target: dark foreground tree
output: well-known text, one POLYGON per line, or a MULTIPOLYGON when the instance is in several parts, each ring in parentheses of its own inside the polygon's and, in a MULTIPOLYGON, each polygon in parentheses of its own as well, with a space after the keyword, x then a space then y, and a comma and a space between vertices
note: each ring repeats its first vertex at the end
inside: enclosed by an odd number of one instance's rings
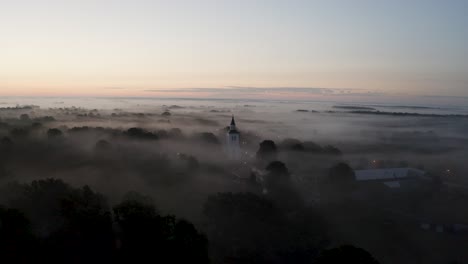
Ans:
POLYGON ((300 209, 303 205, 303 201, 301 197, 295 188, 291 179, 291 176, 288 169, 284 163, 279 161, 272 161, 266 168, 268 173, 266 177, 265 185, 267 192, 267 197, 274 201, 274 202, 280 206, 283 210, 292 211, 300 209))
POLYGON ((368 252, 363 249, 359 248, 349 245, 345 245, 343 246, 323 251, 318 259, 317 264, 333 264, 346 263, 367 264, 379 264, 379 262, 368 252))
POLYGON ((124 201, 114 208, 114 223, 105 198, 88 187, 74 188, 60 180, 48 179, 33 182, 29 184, 12 184, 9 189, 14 193, 9 195, 13 207, 20 208, 24 215, 18 210, 0 208, 0 263, 140 263, 151 261, 161 263, 208 263, 207 239, 197 231, 194 225, 184 220, 179 220, 173 216, 160 216, 150 199, 137 193, 130 193, 125 196, 124 201), (32 224, 30 229, 28 217, 32 224))
POLYGON ((45 180, 34 181, 30 184, 17 185, 10 188, 16 193, 11 200, 10 206, 20 209, 31 221, 34 234, 41 240, 41 260, 51 263, 97 263, 111 259, 113 247, 112 220, 105 198, 101 195, 92 191, 89 187, 74 188, 60 180, 49 179, 45 180))
POLYGON ((355 176, 355 172, 348 164, 341 162, 330 168, 329 171, 328 179, 326 183, 329 192, 334 194, 335 197, 341 197, 348 198, 350 194, 354 191, 357 186, 355 176))
POLYGON ((212 255, 216 263, 310 263, 316 257, 317 253, 322 246, 323 236, 323 226, 318 221, 316 215, 305 211, 295 214, 296 216, 289 215, 284 212, 271 201, 251 193, 221 193, 209 197, 204 206, 204 211, 206 226, 210 241, 212 255))
POLYGON ((30 228, 29 222, 25 216, 19 211, 15 209, 11 209, 0 207, 0 263, 33 263, 34 256, 38 247, 37 241, 33 235, 30 228))
POLYGON ((80 263, 101 263, 112 260, 114 247, 114 236, 112 228, 112 219, 106 199, 100 194, 94 192, 87 185, 82 188, 74 190, 65 198, 60 201, 60 213, 63 218, 63 225, 55 232, 51 233, 46 241, 47 249, 45 250, 49 256, 58 256, 54 260, 58 263, 73 261, 80 263))
POLYGON ((119 263, 144 263, 152 259, 156 262, 163 263, 208 263, 209 261, 207 250, 207 240, 203 235, 198 232, 192 224, 184 220, 178 220, 173 216, 160 216, 149 198, 133 194, 125 196, 125 200, 113 208, 118 231, 118 257, 119 263))

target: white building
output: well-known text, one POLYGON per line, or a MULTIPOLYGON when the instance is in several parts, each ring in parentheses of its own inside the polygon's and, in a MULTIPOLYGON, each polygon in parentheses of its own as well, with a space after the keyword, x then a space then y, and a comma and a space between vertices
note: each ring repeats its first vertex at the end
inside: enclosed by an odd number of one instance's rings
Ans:
POLYGON ((240 134, 237 129, 235 121, 234 116, 232 116, 231 125, 230 123, 229 129, 227 132, 226 149, 228 158, 232 160, 238 160, 241 158, 240 141, 240 134))
POLYGON ((402 180, 406 180, 406 179, 414 177, 418 177, 422 178, 425 174, 424 171, 412 168, 388 168, 384 169, 379 169, 357 170, 355 172, 355 177, 356 181, 361 182, 372 182, 370 181, 378 182, 382 182, 386 186, 390 188, 400 188, 400 184, 402 180))

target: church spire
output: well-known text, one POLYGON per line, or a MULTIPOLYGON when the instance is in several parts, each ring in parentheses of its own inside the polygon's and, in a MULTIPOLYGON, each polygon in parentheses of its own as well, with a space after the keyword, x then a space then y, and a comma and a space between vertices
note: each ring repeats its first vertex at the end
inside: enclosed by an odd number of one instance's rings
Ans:
POLYGON ((233 114, 232 117, 231 122, 229 128, 229 133, 238 133, 237 130, 235 121, 234 116, 233 114))
POLYGON ((231 123, 230 124, 229 129, 226 136, 227 142, 226 140, 227 145, 226 148, 229 159, 236 160, 240 159, 241 155, 240 146, 240 134, 237 130, 234 115, 232 115, 231 123))
POLYGON ((231 125, 230 123, 230 125, 235 127, 236 125, 234 117, 234 115, 232 115, 231 125))

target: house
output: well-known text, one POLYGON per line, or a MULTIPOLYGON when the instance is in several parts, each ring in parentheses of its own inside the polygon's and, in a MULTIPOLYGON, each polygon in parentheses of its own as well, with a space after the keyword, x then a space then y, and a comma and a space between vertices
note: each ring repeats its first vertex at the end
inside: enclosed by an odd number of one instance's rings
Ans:
POLYGON ((386 168, 384 169, 377 169, 359 170, 355 170, 355 180, 359 183, 368 183, 381 184, 386 187, 392 189, 397 189, 401 188, 402 184, 412 179, 421 178, 427 178, 424 171, 418 169, 410 168, 386 168))

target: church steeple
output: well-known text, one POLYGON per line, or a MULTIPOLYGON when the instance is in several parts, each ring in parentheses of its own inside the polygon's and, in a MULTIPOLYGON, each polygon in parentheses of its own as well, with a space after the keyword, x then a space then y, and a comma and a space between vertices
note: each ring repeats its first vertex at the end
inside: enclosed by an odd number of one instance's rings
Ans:
POLYGON ((232 119, 230 125, 230 130, 236 130, 236 125, 234 117, 234 115, 232 115, 232 119))
POLYGON ((227 145, 226 148, 229 159, 236 160, 240 159, 241 155, 240 148, 240 134, 237 130, 234 115, 232 115, 232 117, 231 122, 229 127, 229 131, 227 131, 226 140, 227 145))
POLYGON ((235 126, 236 125, 235 122, 234 115, 232 115, 231 126, 235 126))

